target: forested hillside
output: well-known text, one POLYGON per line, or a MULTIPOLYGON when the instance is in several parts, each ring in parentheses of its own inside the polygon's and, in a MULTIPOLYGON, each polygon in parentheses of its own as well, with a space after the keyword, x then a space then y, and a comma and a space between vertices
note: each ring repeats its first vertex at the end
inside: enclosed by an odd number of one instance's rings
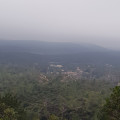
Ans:
POLYGON ((32 120, 45 120, 49 119, 52 120, 56 119, 61 120, 98 120, 97 115, 100 108, 104 103, 105 102, 105 98, 110 95, 110 88, 114 88, 113 81, 107 81, 103 79, 91 79, 91 80, 83 78, 78 79, 74 80, 73 79, 68 77, 67 81, 63 81, 63 75, 49 75, 41 73, 38 69, 33 68, 29 67, 28 68, 24 67, 20 68, 16 66, 10 67, 12 66, 7 65, 5 66, 1 66, 0 69, 0 87, 1 95, 3 95, 9 92, 14 95, 22 102, 21 104, 22 106, 25 110, 27 114, 25 119, 32 120))
MULTIPOLYGON (((101 120, 109 114, 105 106, 107 104, 106 98, 110 96, 111 92, 110 88, 114 88, 115 86, 119 85, 120 73, 120 62, 119 60, 120 56, 119 52, 112 51, 112 52, 100 47, 86 46, 74 45, 72 47, 72 51, 73 52, 69 51, 70 47, 65 44, 61 43, 60 47, 55 51, 57 44, 49 43, 46 47, 44 42, 36 47, 37 43, 33 43, 33 48, 25 42, 23 43, 19 41, 14 43, 2 42, 0 49, 0 94, 1 98, 0 102, 0 106, 2 110, 0 113, 0 120, 101 120), (43 55, 43 52, 46 48, 46 51, 43 55), (51 54, 53 50, 56 53, 51 54), (90 51, 91 47, 94 48, 90 51), (105 107, 106 111, 103 110, 105 107)), ((106 117, 104 120, 108 120, 106 117)))

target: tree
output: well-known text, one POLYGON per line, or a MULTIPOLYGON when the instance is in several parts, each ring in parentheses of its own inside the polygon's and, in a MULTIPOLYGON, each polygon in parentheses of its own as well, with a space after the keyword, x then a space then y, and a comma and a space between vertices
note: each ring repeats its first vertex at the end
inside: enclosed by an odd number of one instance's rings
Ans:
POLYGON ((16 120, 18 115, 16 111, 15 113, 15 110, 12 108, 7 106, 3 103, 0 103, 0 120, 16 120))
POLYGON ((1 97, 0 98, 0 120, 24 120, 22 119, 26 120, 25 116, 25 112, 23 108, 22 109, 21 104, 16 97, 10 94, 6 94, 5 96, 1 97))
POLYGON ((50 115, 48 120, 59 120, 59 118, 53 114, 51 115, 50 115))
POLYGON ((103 107, 100 111, 100 113, 98 115, 99 120, 120 120, 120 86, 116 86, 116 87, 112 89, 112 93, 109 98, 106 99, 106 102, 103 107))

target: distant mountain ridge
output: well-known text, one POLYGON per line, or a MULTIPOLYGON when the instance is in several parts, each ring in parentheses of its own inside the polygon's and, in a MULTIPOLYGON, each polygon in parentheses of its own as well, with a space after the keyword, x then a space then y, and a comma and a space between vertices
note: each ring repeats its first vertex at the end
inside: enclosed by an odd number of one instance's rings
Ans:
POLYGON ((22 64, 23 66, 26 65, 39 64, 45 68, 47 68, 45 67, 51 63, 51 62, 56 63, 63 65, 70 66, 75 66, 90 64, 100 65, 110 64, 118 66, 120 66, 120 52, 113 51, 106 49, 105 48, 90 44, 82 44, 64 43, 50 42, 32 41, 9 41, 3 40, 5 41, 0 41, 0 64, 12 63, 13 64, 22 64))
POLYGON ((47 42, 27 40, 1 40, 0 43, 0 52, 23 52, 39 54, 55 55, 60 54, 77 54, 83 52, 104 52, 108 51, 108 50, 102 47, 96 45, 90 44, 85 44, 81 43, 81 44, 65 42, 66 43, 62 42, 47 42))

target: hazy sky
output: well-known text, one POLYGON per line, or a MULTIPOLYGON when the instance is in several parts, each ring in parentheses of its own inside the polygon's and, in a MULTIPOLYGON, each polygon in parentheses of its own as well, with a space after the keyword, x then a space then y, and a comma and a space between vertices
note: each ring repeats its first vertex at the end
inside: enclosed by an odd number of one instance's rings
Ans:
MULTIPOLYGON (((120 0, 0 0, 0 39, 25 39, 30 40, 28 39, 38 40, 40 39, 42 35, 69 36, 85 37, 90 38, 94 37, 99 39, 80 39, 74 40, 76 41, 89 42, 103 45, 117 47, 114 45, 116 45, 120 46, 120 0), (107 39, 100 39, 101 38, 109 38, 107 39)), ((60 41, 57 38, 56 41, 60 41)), ((72 41, 67 39, 66 41, 72 41)))

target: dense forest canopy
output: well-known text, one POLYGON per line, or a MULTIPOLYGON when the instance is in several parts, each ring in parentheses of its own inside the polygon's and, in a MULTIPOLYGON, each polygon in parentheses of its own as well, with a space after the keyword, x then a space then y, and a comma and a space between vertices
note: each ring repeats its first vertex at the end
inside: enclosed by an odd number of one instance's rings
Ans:
POLYGON ((62 74, 57 75, 55 74, 50 74, 40 73, 42 72, 37 69, 39 68, 32 67, 28 67, 26 70, 26 67, 22 67, 14 66, 12 67, 8 65, 5 66, 1 65, 0 72, 0 83, 1 95, 3 95, 7 93, 7 92, 11 92, 12 94, 17 96, 18 100, 21 101, 21 105, 27 113, 27 118, 25 118, 30 120, 45 119, 53 119, 78 120, 80 119, 85 120, 90 120, 94 119, 97 120, 97 115, 100 108, 105 102, 105 98, 110 95, 111 91, 110 92, 110 88, 113 88, 115 86, 113 82, 114 81, 111 81, 105 80, 101 78, 91 79, 85 78, 81 78, 67 77, 62 74))

